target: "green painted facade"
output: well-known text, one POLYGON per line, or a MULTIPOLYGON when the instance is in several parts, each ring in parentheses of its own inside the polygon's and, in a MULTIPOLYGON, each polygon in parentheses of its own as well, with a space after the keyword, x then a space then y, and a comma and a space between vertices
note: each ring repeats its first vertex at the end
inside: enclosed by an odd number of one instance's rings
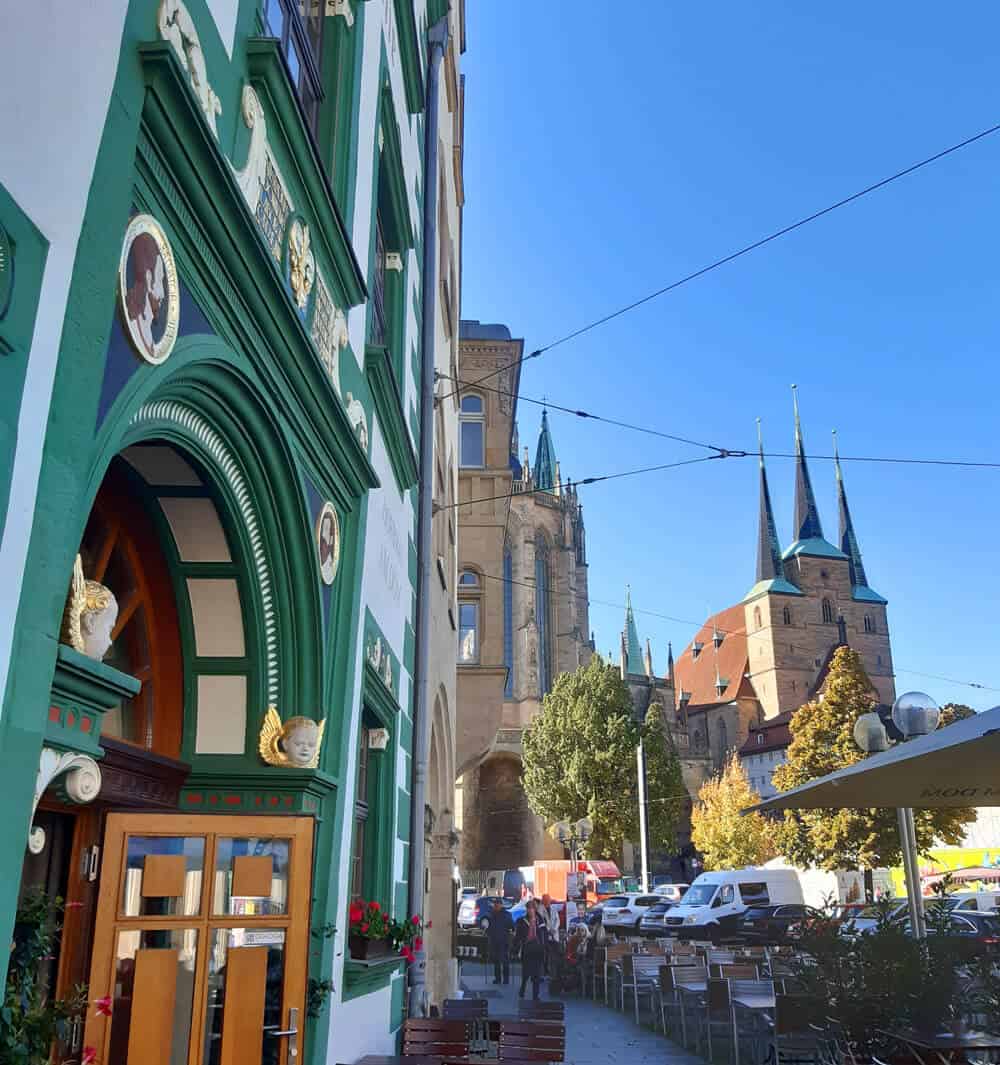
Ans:
MULTIPOLYGON (((352 26, 342 15, 325 18, 321 117, 314 137, 303 117, 277 41, 269 37, 256 0, 239 2, 231 57, 204 0, 187 0, 219 107, 214 134, 176 52, 158 33, 156 4, 132 0, 122 27, 119 62, 96 157, 68 294, 0 726, 7 804, 0 833, 0 935, 11 929, 42 744, 100 757, 100 717, 136 683, 124 673, 86 660, 58 642, 69 574, 102 481, 126 449, 152 443, 169 446, 201 475, 202 487, 155 484, 127 473, 132 492, 152 521, 170 574, 183 652, 183 721, 180 758, 192 767, 179 796, 183 812, 305 814, 316 817, 311 920, 313 928, 336 925, 341 935, 310 940, 309 976, 340 985, 305 1035, 309 1063, 327 1060, 330 1009, 380 991, 386 1032, 401 1024, 404 981, 400 962, 369 968, 335 961, 347 949, 344 859, 352 824, 359 722, 390 730, 390 747, 380 754, 370 803, 380 812, 364 876, 385 903, 405 911, 413 726, 409 703, 416 571, 412 521, 417 475, 417 337, 406 336, 406 311, 418 258, 417 180, 395 116, 422 110, 427 16, 422 3, 394 2, 404 100, 393 100, 385 46, 381 46, 377 137, 359 128, 366 4, 351 0, 352 26), (294 206, 287 219, 309 225, 316 270, 344 315, 370 301, 375 243, 360 260, 349 236, 360 209, 383 212, 392 246, 405 256, 405 268, 388 280, 392 344, 371 346, 350 333, 334 382, 313 337, 318 286, 302 308, 296 304, 286 243, 277 257, 238 180, 253 142, 243 111, 246 87, 253 88, 266 120, 267 146, 294 206), (181 289, 180 331, 168 360, 154 367, 125 350, 114 299, 123 234, 137 212, 155 217, 172 247, 181 289), (383 629, 363 596, 367 541, 382 534, 370 517, 369 494, 377 490, 390 501, 399 527, 401 624, 383 629), (242 752, 206 754, 197 750, 198 677, 203 674, 246 677, 248 712, 242 752), (222 659, 199 656, 187 581, 207 578, 237 582, 246 652, 222 659), (266 766, 257 753, 257 734, 271 702, 284 714, 327 719, 325 738, 316 770, 266 766), (231 550, 230 562, 196 562, 181 558, 161 501, 171 498, 203 498, 215 506, 231 550), (333 585, 324 585, 317 563, 314 531, 321 503, 329 501, 339 515, 342 555, 333 585), (368 658, 371 638, 379 638, 392 671, 389 684, 368 658), (347 393, 363 410, 369 441, 360 439, 347 406, 347 393), (372 462, 377 428, 390 476, 372 462), (372 191, 360 197, 356 178, 371 171, 372 191)), ((0 326, 0 513, 6 514, 21 397, 48 243, 0 184, 0 223, 17 249, 14 299, 0 326)))

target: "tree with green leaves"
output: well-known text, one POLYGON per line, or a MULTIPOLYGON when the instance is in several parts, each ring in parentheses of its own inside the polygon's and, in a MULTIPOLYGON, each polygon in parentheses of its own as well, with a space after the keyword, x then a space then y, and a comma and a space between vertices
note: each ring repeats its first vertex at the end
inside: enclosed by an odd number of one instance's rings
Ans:
MULTIPOLYGON (((853 730, 858 717, 875 709, 877 696, 856 652, 848 647, 839 647, 834 654, 822 695, 796 710, 790 722, 791 739, 786 762, 773 773, 774 786, 783 792, 862 760, 866 755, 854 743, 853 730)), ((828 870, 899 865, 902 860, 896 810, 867 808, 787 811, 779 840, 785 858, 798 865, 814 865, 828 870)), ((965 825, 976 817, 972 809, 929 809, 913 811, 918 850, 925 851, 937 840, 953 846, 961 843, 965 825)), ((968 707, 950 705, 944 710, 939 728, 967 715, 968 707)))
POLYGON ((706 869, 733 869, 759 865, 776 856, 773 825, 759 813, 742 815, 741 811, 758 803, 761 797, 751 785, 738 755, 734 752, 722 771, 702 785, 692 812, 692 842, 702 854, 706 869))
POLYGON ((662 707, 651 703, 641 727, 635 719, 629 691, 617 669, 595 654, 586 667, 559 676, 523 740, 523 784, 532 810, 550 824, 560 820, 574 821, 586 816, 594 823, 594 833, 586 847, 587 857, 620 859, 623 841, 638 839, 638 796, 636 751, 641 733, 646 755, 650 846, 673 850, 674 831, 685 799, 679 763, 664 727, 662 707))

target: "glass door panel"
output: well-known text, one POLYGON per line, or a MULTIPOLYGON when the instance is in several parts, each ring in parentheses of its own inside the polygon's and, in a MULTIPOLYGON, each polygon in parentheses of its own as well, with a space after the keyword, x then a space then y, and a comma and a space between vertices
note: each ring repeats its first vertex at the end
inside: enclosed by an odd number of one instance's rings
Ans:
POLYGON ((114 814, 108 816, 90 982, 90 1000, 111 996, 111 1016, 89 1015, 84 1044, 95 1048, 98 1062, 122 1065, 294 1065, 301 1059, 311 890, 312 819, 299 817, 268 817, 114 814))

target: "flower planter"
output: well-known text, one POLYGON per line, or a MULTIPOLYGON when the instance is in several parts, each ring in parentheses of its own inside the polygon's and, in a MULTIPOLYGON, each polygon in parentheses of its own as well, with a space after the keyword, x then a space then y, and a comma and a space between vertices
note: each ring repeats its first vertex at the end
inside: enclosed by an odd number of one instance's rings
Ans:
POLYGON ((391 952, 390 941, 386 938, 374 939, 360 935, 351 934, 348 938, 348 945, 351 958, 355 960, 370 961, 389 956, 391 952))

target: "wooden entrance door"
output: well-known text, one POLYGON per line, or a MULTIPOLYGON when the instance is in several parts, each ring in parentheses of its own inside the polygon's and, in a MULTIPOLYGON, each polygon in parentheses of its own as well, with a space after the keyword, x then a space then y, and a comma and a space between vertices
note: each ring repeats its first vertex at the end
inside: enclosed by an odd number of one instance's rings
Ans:
POLYGON ((295 1065, 300 1060, 304 1030, 312 851, 312 820, 307 818, 176 815, 172 814, 110 814, 107 822, 90 982, 90 1001, 111 996, 111 1017, 90 1013, 84 1044, 95 1048, 97 1061, 118 1065, 295 1065))

